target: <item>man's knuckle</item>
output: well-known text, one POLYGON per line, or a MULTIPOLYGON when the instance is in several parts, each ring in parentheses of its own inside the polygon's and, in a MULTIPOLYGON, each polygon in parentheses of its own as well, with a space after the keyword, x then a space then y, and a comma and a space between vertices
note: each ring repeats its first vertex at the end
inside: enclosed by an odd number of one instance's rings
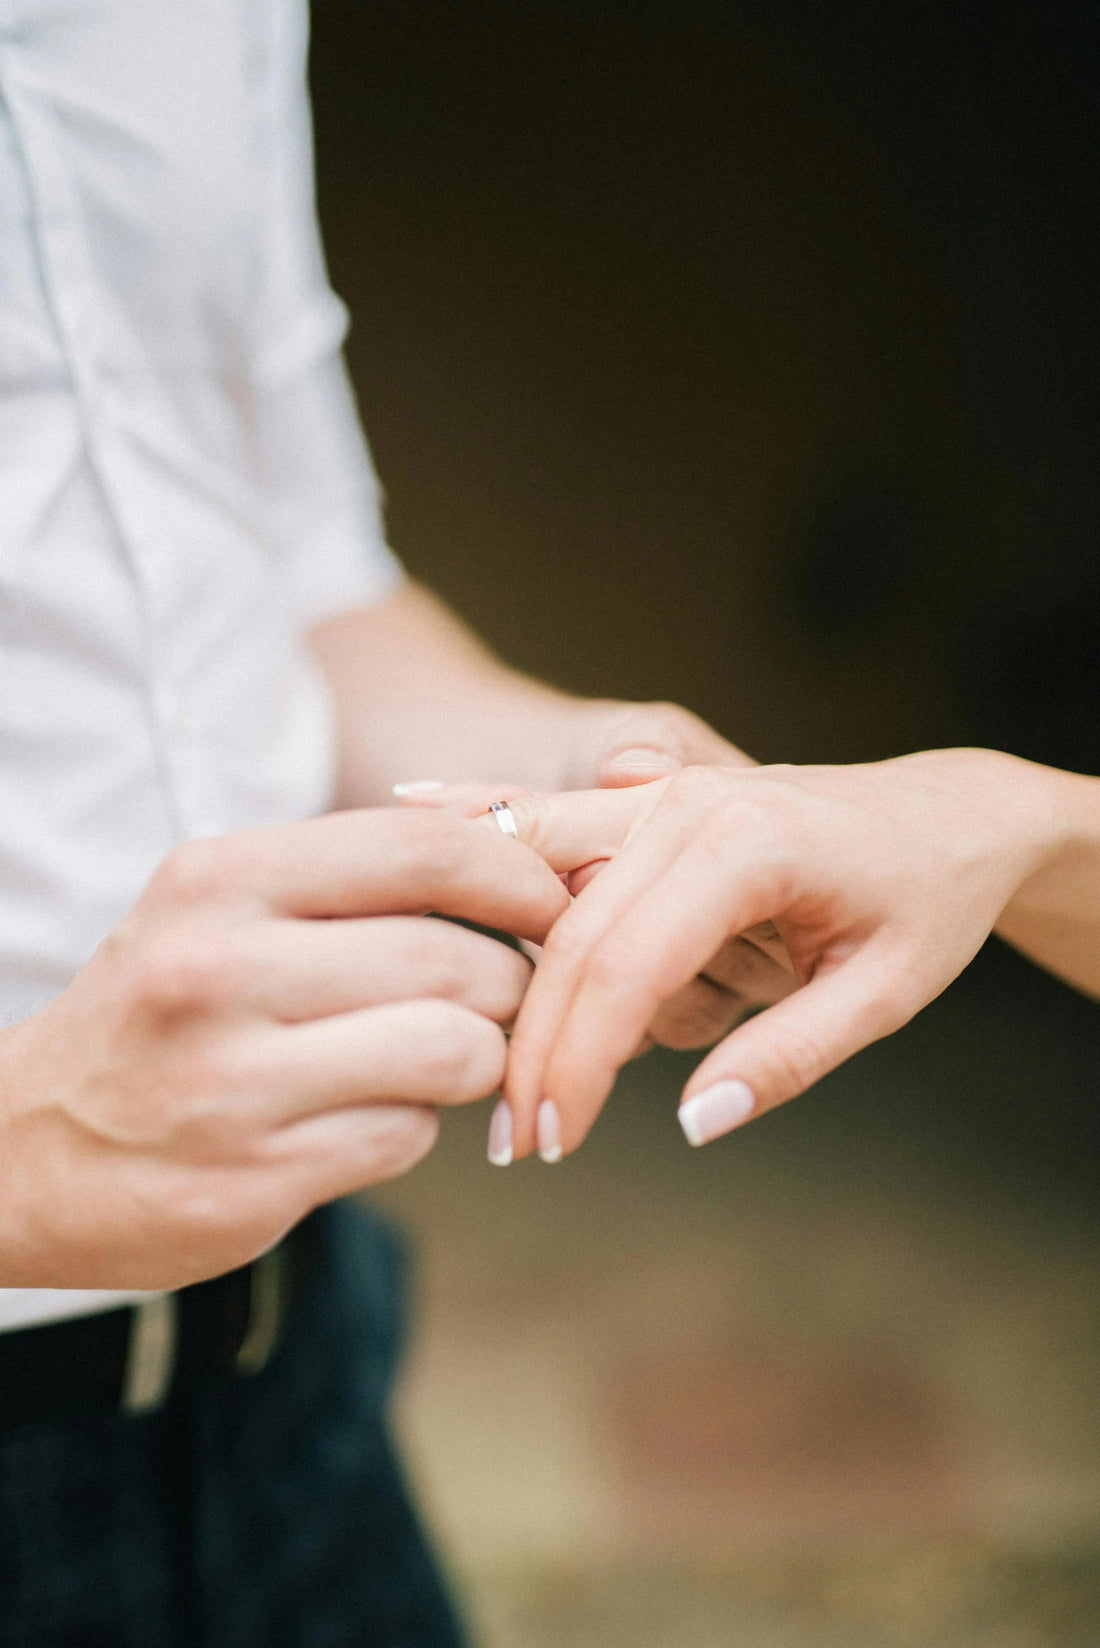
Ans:
POLYGON ((397 1010, 400 1014, 402 1038, 415 1069, 419 1084, 432 1089, 444 1089, 453 1078, 460 1061, 460 1044, 464 1029, 462 1010, 443 1000, 424 998, 402 1004, 397 1010))
POLYGON ((460 827, 463 822, 449 814, 423 809, 410 809, 400 814, 396 821, 399 833, 396 848, 399 873, 413 885, 435 886, 450 880, 468 857, 468 843, 465 832, 460 827))
POLYGON ((279 1207, 266 1180, 249 1171, 230 1176, 199 1171, 188 1186, 177 1192, 172 1214, 182 1240, 203 1268, 213 1259, 219 1268, 229 1268, 255 1257, 283 1227, 279 1207))
POLYGON ((441 1002, 436 1004, 436 1030, 427 1052, 431 1082, 444 1095, 457 1098, 470 1098, 483 1096, 493 1091, 503 1077, 506 1052, 504 1037, 498 1026, 478 1014, 441 1002))
POLYGON ((363 1175, 365 1182, 377 1182, 397 1177, 408 1171, 427 1155, 435 1143, 439 1133, 439 1119, 436 1111, 424 1106, 410 1105, 393 1109, 382 1129, 372 1132, 364 1150, 363 1175))
POLYGON ((427 994, 446 1000, 458 1000, 467 991, 475 968, 471 964, 471 954, 465 942, 467 935, 461 928, 436 920, 418 924, 418 930, 410 939, 407 962, 411 975, 419 981, 427 994))
POLYGON ((440 923, 443 931, 426 957, 425 976, 431 985, 430 994, 441 999, 472 1007, 492 1018, 512 1016, 518 1007, 532 971, 530 963, 516 951, 499 941, 440 923))
POLYGON ((229 924, 206 936, 206 943, 214 953, 207 960, 215 998, 229 1003, 240 1004, 255 1001, 272 975, 270 948, 265 948, 264 936, 258 924, 243 923, 235 926, 229 924))
POLYGON ((491 967, 486 968, 484 976, 485 992, 485 1010, 492 1018, 511 1019, 518 1010, 533 973, 532 965, 518 953, 499 946, 500 953, 491 967))
POLYGON ((255 1146, 255 1130, 250 1119, 243 1114, 238 1107, 214 1100, 210 1102, 197 1102, 190 1107, 176 1129, 177 1149, 194 1163, 209 1166, 243 1162, 252 1158, 255 1146))
POLYGON ((213 935, 201 930, 175 928, 159 934, 144 945, 135 963, 134 993, 141 1006, 167 1012, 207 1008, 223 994, 226 984, 225 956, 213 935))
POLYGON ((200 1171, 189 1186, 177 1189, 173 1201, 173 1219, 192 1240, 198 1240, 207 1245, 221 1246, 229 1238, 235 1237, 245 1219, 235 1188, 222 1177, 200 1171))
POLYGON ((754 855, 766 853, 771 861, 790 853, 792 841, 798 841, 801 824, 797 811, 788 805, 786 798, 769 785, 757 784, 720 772, 715 776, 726 779, 715 791, 715 811, 718 824, 728 832, 736 832, 741 839, 752 838, 754 855))
POLYGON ((219 1138, 236 1151, 241 1141, 254 1138, 272 1102, 271 1096, 279 1081, 278 1065, 254 1037, 243 1036, 235 1030, 208 1031, 205 1027, 198 1033, 181 1038, 164 1069, 174 1097, 177 1132, 182 1136, 189 1128, 191 1137, 219 1138))
POLYGON ((464 1074, 465 1090, 475 1097, 486 1095, 498 1088, 504 1077, 507 1051, 505 1039, 499 1027, 480 1016, 476 1021, 476 1031, 467 1048, 467 1059, 464 1074))
POLYGON ((235 856, 231 847, 224 838, 203 838, 180 843, 165 858, 154 875, 152 886, 156 893, 169 902, 185 906, 191 906, 220 900, 227 890, 235 856))
POLYGON ((571 967, 580 961, 587 949, 591 939, 582 922, 575 918, 574 907, 567 911, 551 929, 543 943, 540 967, 544 968, 549 965, 571 967))

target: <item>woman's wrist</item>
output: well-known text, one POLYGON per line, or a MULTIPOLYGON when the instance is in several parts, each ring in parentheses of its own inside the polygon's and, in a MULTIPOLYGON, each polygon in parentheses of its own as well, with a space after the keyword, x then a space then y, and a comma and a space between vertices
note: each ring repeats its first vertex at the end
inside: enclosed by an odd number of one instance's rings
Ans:
POLYGON ((1045 967, 1092 995, 1100 995, 1100 780, 1019 760, 1022 792, 1027 794, 1029 827, 1035 859, 1029 873, 1020 878, 995 927, 998 934, 1045 967))
POLYGON ((1079 894, 1094 894, 1100 907, 1100 781, 1013 757, 1001 757, 1014 768, 1013 781, 1006 793, 1006 807, 1015 802, 1014 821, 1030 864, 1028 873, 1022 876, 1010 902, 1011 906, 1069 912, 1077 906, 1079 894))
POLYGON ((901 758, 899 763, 925 773, 937 784, 946 786, 949 808, 961 831, 973 830, 982 852, 996 859, 1004 869, 1007 896, 1011 897, 1070 850, 1080 833, 1079 803, 1071 786, 1083 782, 1072 775, 996 750, 962 747, 925 752, 901 758))

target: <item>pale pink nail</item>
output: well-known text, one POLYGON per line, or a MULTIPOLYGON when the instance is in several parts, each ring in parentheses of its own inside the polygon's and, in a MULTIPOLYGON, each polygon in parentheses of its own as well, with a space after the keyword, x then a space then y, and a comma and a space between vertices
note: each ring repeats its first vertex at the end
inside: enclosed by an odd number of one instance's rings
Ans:
POLYGON ((694 1095, 682 1104, 678 1113, 680 1124, 689 1143, 695 1147, 709 1143, 748 1120, 754 1111, 755 1102, 751 1090, 742 1080, 723 1080, 694 1095))
POLYGON ((443 781, 429 779, 425 780, 396 783, 392 786, 392 793, 399 798, 424 793, 440 790, 444 787, 443 781))
POLYGON ((559 1162, 562 1158, 563 1152, 561 1137, 560 1117, 556 1105, 547 1099, 540 1104, 537 1115, 537 1148, 540 1159, 545 1163, 551 1164, 559 1162))
POLYGON ((511 1164, 513 1160, 513 1125, 510 1107, 505 1099, 500 1099, 492 1114, 489 1132, 488 1149, 488 1159, 491 1164, 503 1167, 511 1164))
POLYGON ((674 758, 663 752, 652 748, 636 747, 619 752, 609 760, 608 765, 614 767, 668 770, 674 763, 674 758))

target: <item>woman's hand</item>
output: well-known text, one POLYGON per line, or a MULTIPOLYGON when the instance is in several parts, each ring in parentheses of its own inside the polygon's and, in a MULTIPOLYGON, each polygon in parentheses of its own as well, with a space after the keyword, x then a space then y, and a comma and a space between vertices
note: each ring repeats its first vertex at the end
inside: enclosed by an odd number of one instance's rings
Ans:
MULTIPOLYGON (((1100 825, 1095 783, 990 752, 956 749, 856 767, 692 768, 640 788, 512 799, 520 836, 564 876, 593 861, 609 860, 551 931, 512 1037, 506 1086, 515 1156, 538 1148, 547 1160, 578 1146, 603 1105, 618 1070, 680 992, 721 989, 721 962, 740 936, 769 922, 785 950, 798 988, 727 1036, 696 1070, 685 1091, 680 1120, 691 1143, 704 1143, 801 1092, 864 1045, 896 1029, 943 989, 973 957, 1015 894, 1021 906, 1056 905, 1075 875, 1079 889, 1100 882, 1100 825)), ((1094 963, 1100 968, 1100 913, 1090 915, 1094 963)), ((506 1117, 495 1119, 495 1159, 503 1159, 506 1117)))

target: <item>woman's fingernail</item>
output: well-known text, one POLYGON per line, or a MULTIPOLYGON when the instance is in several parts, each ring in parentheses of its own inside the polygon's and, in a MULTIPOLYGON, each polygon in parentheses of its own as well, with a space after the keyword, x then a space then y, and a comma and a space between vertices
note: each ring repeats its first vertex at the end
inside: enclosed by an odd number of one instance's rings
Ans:
POLYGON ((492 1114, 489 1132, 488 1149, 488 1159, 491 1164, 503 1167, 511 1164, 513 1160, 513 1131, 512 1114, 508 1102, 502 1098, 497 1104, 492 1114))
POLYGON ((537 1115, 537 1148, 540 1159, 545 1163, 552 1164, 561 1161, 563 1153, 561 1138, 560 1118, 556 1105, 547 1099, 540 1104, 537 1115))
POLYGON ((666 771, 673 764, 673 760, 669 755, 652 748, 636 747, 619 752, 608 761, 608 766, 638 769, 652 769, 666 771))
POLYGON ((714 1140, 743 1123, 752 1115, 755 1105, 753 1094, 747 1084, 739 1080, 724 1080, 692 1096, 681 1105, 678 1114, 680 1124, 689 1143, 694 1146, 701 1146, 714 1140))
POLYGON ((392 785, 392 792, 395 796, 402 797, 439 790, 445 787, 443 781, 431 779, 398 783, 392 785))

